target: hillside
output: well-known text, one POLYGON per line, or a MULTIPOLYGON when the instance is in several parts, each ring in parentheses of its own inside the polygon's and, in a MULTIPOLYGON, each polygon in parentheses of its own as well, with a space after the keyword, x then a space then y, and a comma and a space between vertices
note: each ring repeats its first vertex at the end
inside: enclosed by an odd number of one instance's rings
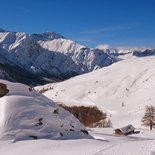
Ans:
POLYGON ((60 107, 58 105, 47 98, 41 95, 32 89, 32 90, 27 86, 22 84, 7 82, 9 81, 0 80, 1 85, 0 86, 0 92, 5 89, 2 87, 2 83, 7 85, 8 93, 4 96, 0 98, 0 142, 3 140, 20 141, 24 140, 41 139, 54 139, 52 140, 68 139, 91 138, 87 133, 86 135, 86 130, 84 126, 71 114, 67 111, 60 107))
POLYGON ((144 57, 140 58, 134 57, 130 59, 121 61, 109 66, 90 73, 75 77, 63 82, 53 84, 49 84, 40 87, 36 87, 37 90, 44 90, 44 95, 53 100, 62 104, 69 106, 77 105, 78 106, 82 105, 89 106, 93 106, 95 105, 101 109, 108 114, 111 120, 114 127, 119 127, 124 126, 131 123, 137 127, 141 127, 141 119, 144 113, 145 105, 155 105, 154 101, 155 99, 154 92, 155 94, 155 83, 154 79, 155 73, 155 57, 144 57))

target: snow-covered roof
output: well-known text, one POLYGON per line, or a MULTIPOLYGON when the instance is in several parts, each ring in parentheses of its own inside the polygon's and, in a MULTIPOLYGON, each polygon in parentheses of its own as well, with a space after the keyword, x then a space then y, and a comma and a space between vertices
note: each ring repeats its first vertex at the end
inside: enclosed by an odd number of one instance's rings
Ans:
POLYGON ((135 126, 134 128, 130 123, 129 125, 124 127, 120 128, 121 131, 126 134, 127 133, 131 132, 131 131, 135 130, 135 126))

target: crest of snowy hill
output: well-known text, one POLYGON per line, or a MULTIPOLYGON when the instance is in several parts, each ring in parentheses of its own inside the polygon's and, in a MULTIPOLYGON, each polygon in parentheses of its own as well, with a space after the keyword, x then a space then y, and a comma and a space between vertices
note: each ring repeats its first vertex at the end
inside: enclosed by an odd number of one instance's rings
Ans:
POLYGON ((146 105, 155 105, 155 72, 155 57, 149 57, 139 58, 135 57, 135 58, 124 60, 93 72, 75 77, 63 82, 53 84, 49 84, 40 87, 36 87, 36 89, 42 91, 44 95, 53 100, 62 104, 62 103, 68 106, 82 106, 80 105, 90 106, 92 105, 97 107, 107 113, 114 127, 120 127, 125 126, 128 124, 132 124, 136 127, 141 127, 141 119, 144 113, 146 105))
POLYGON ((62 36, 56 33, 52 32, 48 32, 41 34, 35 34, 29 35, 25 33, 14 32, 10 31, 6 31, 1 29, 0 32, 0 57, 5 58, 5 61, 1 62, 0 63, 5 64, 13 65, 17 66, 30 73, 42 77, 53 77, 61 79, 69 78, 70 77, 84 73, 86 73, 102 67, 107 66, 117 61, 116 57, 102 50, 96 49, 91 49, 77 43, 73 41, 69 40, 62 36))
POLYGON ((8 93, 4 96, 0 98, 0 131, 1 139, 7 139, 15 141, 21 140, 36 139, 42 139, 40 138, 49 139, 67 139, 86 138, 90 138, 84 126, 71 114, 67 111, 60 107, 55 103, 35 91, 27 86, 22 84, 7 82, 9 81, 0 80, 0 91, 2 95, 2 88, 6 89, 4 85, 6 83, 8 93))

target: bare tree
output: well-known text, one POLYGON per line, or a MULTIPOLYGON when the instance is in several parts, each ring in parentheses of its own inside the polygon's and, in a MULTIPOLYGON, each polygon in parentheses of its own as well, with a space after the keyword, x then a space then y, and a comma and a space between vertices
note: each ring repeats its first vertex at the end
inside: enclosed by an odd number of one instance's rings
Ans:
POLYGON ((155 107, 151 105, 150 106, 146 106, 146 110, 144 115, 142 119, 142 125, 147 126, 149 126, 151 131, 154 127, 155 129, 155 107))

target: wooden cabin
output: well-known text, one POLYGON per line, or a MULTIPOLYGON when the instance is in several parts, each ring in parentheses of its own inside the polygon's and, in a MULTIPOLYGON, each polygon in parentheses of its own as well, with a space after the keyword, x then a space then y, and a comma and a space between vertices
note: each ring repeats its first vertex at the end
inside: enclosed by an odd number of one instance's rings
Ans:
POLYGON ((115 129, 115 134, 120 135, 127 135, 135 133, 135 127, 133 127, 130 123, 129 125, 124 127, 115 129))

